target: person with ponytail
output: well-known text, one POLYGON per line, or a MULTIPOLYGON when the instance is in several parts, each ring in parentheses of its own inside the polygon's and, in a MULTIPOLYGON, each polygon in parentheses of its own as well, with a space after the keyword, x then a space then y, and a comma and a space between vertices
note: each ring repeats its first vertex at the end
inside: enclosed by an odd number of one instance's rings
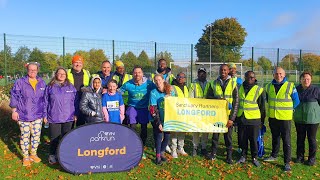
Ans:
POLYGON ((170 132, 163 132, 164 114, 164 98, 167 96, 175 96, 174 90, 172 86, 164 80, 163 76, 159 74, 158 74, 154 76, 154 81, 156 85, 157 88, 151 91, 150 96, 150 103, 149 107, 150 113, 153 119, 153 122, 152 122, 154 138, 156 150, 156 157, 155 162, 157 165, 161 165, 162 163, 167 161, 166 157, 165 157, 164 153, 168 144, 170 136, 170 132))

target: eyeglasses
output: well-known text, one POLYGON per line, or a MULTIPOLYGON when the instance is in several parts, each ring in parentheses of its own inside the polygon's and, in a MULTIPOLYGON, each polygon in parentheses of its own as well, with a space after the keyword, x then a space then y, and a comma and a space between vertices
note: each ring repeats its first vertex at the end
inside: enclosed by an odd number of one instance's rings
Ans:
POLYGON ((184 76, 177 76, 177 79, 183 79, 187 77, 184 76))
POLYGON ((66 76, 66 74, 62 73, 57 73, 57 75, 64 76, 66 76))

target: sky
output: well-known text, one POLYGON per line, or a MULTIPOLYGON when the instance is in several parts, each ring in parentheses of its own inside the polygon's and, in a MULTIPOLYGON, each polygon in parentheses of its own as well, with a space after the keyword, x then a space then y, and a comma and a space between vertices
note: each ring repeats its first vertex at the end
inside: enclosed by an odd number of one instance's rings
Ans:
POLYGON ((159 1, 153 0, 86 0, 24 0, 0 0, 0 33, 16 35, 62 37, 126 41, 145 42, 154 42, 184 44, 196 44, 202 34, 204 27, 218 19, 229 17, 235 17, 245 29, 248 34, 244 46, 249 47, 270 48, 297 49, 320 50, 320 1, 312 0, 306 2, 298 1, 277 0, 261 1, 232 0, 227 1, 201 0, 194 1, 178 0, 163 0, 159 1))

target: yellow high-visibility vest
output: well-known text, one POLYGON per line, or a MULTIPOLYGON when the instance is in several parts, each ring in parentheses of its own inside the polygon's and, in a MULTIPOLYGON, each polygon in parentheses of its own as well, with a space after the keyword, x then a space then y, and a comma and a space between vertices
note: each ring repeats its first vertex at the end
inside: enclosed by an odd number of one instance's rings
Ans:
MULTIPOLYGON (((215 80, 211 82, 211 86, 213 90, 214 95, 220 98, 222 98, 228 101, 228 103, 232 104, 233 100, 233 95, 232 97, 233 92, 237 85, 235 81, 234 82, 232 78, 230 78, 224 92, 222 91, 222 87, 221 87, 219 82, 216 80, 215 80)), ((230 109, 228 112, 228 116, 231 112, 231 111, 230 109)))
POLYGON ((184 86, 184 92, 182 92, 182 91, 178 86, 174 85, 173 84, 175 93, 177 96, 177 97, 188 98, 189 96, 189 94, 187 86, 184 86))
MULTIPOLYGON (((82 69, 83 73, 84 73, 83 78, 83 82, 84 86, 89 86, 90 82, 90 75, 89 71, 88 71, 84 69, 82 69)), ((74 78, 72 72, 71 74, 71 69, 68 69, 67 74, 68 74, 68 78, 71 84, 72 83, 74 86, 74 78)))
MULTIPOLYGON (((128 91, 126 91, 122 94, 123 100, 125 105, 128 105, 128 98, 129 94, 128 96, 128 91)), ((128 74, 124 74, 122 85, 128 81, 132 79, 132 75, 128 74)), ((118 75, 114 75, 112 78, 118 82, 119 82, 120 78, 118 75)))
MULTIPOLYGON (((171 74, 167 76, 165 80, 167 82, 170 84, 172 84, 172 82, 175 78, 176 77, 172 74, 171 74)), ((152 72, 151 77, 153 82, 154 82, 154 78, 155 74, 153 73, 152 72)))
POLYGON ((205 96, 204 89, 203 91, 201 85, 197 82, 193 82, 195 83, 191 83, 189 89, 189 97, 192 97, 192 94, 194 98, 204 98, 205 96))
POLYGON ((267 84, 266 87, 266 92, 268 95, 268 107, 267 116, 271 118, 275 118, 279 120, 292 120, 293 114, 293 102, 291 96, 293 92, 294 84, 289 82, 285 82, 281 87, 278 92, 277 94, 276 94, 274 86, 272 83, 267 84))
POLYGON ((260 119, 261 117, 261 113, 259 107, 257 103, 257 100, 262 93, 263 92, 263 88, 259 87, 258 85, 254 85, 246 95, 244 90, 243 85, 240 86, 239 95, 239 107, 237 115, 237 117, 240 117, 244 112, 244 115, 247 120, 254 119, 260 119))

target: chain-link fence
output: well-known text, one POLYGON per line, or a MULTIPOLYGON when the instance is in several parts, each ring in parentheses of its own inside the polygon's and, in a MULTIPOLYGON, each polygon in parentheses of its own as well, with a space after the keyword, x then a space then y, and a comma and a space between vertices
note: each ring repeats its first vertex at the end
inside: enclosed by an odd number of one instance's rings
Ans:
POLYGON ((71 59, 74 54, 81 54, 85 60, 84 68, 93 73, 99 70, 102 61, 108 60, 112 63, 117 60, 122 60, 126 66, 127 72, 131 72, 134 65, 139 65, 143 67, 146 77, 156 70, 157 62, 160 58, 166 59, 168 64, 172 69, 172 73, 176 75, 180 72, 184 72, 187 76, 187 82, 189 83, 197 77, 197 69, 200 67, 206 67, 208 79, 214 79, 218 76, 219 66, 223 63, 235 62, 237 65, 238 75, 241 76, 248 70, 252 70, 256 73, 258 81, 263 84, 269 82, 273 79, 272 72, 275 66, 280 66, 284 68, 290 81, 297 83, 299 82, 299 76, 302 71, 307 70, 313 72, 313 84, 320 84, 320 51, 285 49, 276 48, 232 47, 202 46, 195 44, 175 44, 151 42, 135 42, 93 39, 85 39, 61 37, 49 37, 27 36, 2 34, 0 41, 4 43, 0 48, 0 85, 5 85, 26 74, 24 66, 25 62, 35 61, 41 63, 41 70, 40 75, 46 78, 51 78, 52 73, 58 66, 71 67, 71 59))

